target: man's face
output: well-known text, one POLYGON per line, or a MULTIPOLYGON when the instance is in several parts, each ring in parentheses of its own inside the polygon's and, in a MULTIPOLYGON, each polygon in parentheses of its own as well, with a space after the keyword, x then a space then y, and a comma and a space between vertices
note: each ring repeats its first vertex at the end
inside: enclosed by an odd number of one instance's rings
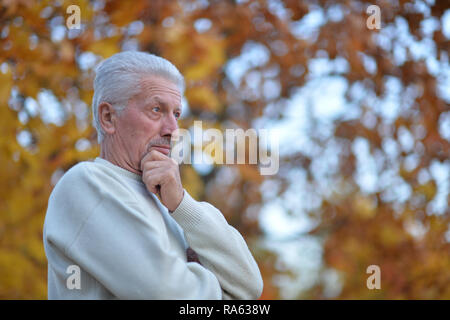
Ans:
POLYGON ((127 107, 123 110, 117 121, 115 138, 120 140, 120 147, 118 151, 122 153, 121 157, 127 159, 128 165, 140 173, 140 163, 143 157, 149 152, 154 149, 166 155, 170 154, 170 143, 173 132, 178 128, 177 121, 181 113, 181 95, 177 85, 163 78, 154 76, 142 79, 141 85, 142 91, 130 100, 127 107))

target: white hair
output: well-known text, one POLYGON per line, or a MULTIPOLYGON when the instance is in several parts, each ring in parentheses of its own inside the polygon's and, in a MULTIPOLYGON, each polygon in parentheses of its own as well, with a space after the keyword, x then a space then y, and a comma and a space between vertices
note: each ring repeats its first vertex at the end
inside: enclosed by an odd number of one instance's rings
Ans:
POLYGON ((105 102, 110 103, 119 114, 127 105, 129 100, 141 91, 141 79, 145 76, 160 76, 172 82, 178 86, 181 95, 184 91, 184 78, 175 66, 167 60, 158 56, 144 52, 128 51, 116 54, 101 62, 96 69, 96 76, 94 82, 94 94, 92 103, 93 115, 93 124, 97 131, 98 139, 98 143, 101 143, 104 137, 104 133, 101 127, 99 119, 98 110, 100 103, 105 102))

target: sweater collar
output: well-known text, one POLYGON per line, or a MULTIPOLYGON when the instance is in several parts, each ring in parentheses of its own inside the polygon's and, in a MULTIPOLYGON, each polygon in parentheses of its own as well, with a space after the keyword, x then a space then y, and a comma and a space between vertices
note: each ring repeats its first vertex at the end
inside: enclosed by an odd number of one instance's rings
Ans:
POLYGON ((135 180, 142 182, 142 176, 135 173, 134 173, 116 165, 115 165, 107 160, 99 157, 96 157, 94 161, 94 162, 105 165, 106 166, 113 170, 117 173, 135 180))

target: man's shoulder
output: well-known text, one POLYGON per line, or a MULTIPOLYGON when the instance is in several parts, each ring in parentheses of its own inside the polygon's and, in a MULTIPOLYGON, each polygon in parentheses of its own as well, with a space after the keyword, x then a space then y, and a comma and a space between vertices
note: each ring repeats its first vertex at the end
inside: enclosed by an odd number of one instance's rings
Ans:
POLYGON ((87 182, 95 178, 95 176, 99 174, 99 168, 95 165, 93 161, 83 161, 76 164, 66 171, 58 181, 55 186, 55 189, 60 188, 66 185, 70 185, 73 186, 77 184, 82 184, 87 182))
POLYGON ((123 195, 128 198, 130 195, 129 187, 125 183, 123 177, 117 175, 114 171, 102 164, 92 160, 86 160, 78 163, 65 172, 55 186, 53 193, 63 192, 65 198, 72 195, 76 197, 81 193, 89 192, 92 195, 98 194, 99 196, 106 197, 110 195, 116 197, 123 195))
POLYGON ((108 170, 108 168, 92 160, 87 160, 78 163, 73 166, 67 171, 63 175, 59 181, 57 182, 56 186, 69 183, 70 184, 77 182, 81 183, 85 183, 94 180, 100 179, 99 183, 103 181, 109 177, 116 177, 111 170, 108 170))

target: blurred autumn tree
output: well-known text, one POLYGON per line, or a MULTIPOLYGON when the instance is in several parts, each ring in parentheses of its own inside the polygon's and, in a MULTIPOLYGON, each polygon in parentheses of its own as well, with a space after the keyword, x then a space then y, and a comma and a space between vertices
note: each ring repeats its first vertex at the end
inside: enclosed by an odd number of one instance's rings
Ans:
MULTIPOLYGON (((276 253, 263 244, 266 235, 257 218, 264 207, 278 198, 293 220, 307 214, 314 227, 289 239, 293 243, 305 236, 316 238, 322 246, 322 262, 315 272, 315 280, 309 287, 290 296, 300 298, 376 298, 395 299, 450 298, 449 167, 449 73, 449 32, 444 33, 444 14, 450 20, 447 1, 375 1, 263 1, 117 1, 54 1, 2 0, 0 11, 0 178, 0 298, 46 298, 46 261, 42 243, 42 227, 49 194, 60 176, 74 164, 98 156, 95 131, 90 124, 93 70, 100 60, 122 50, 141 50, 161 55, 174 63, 187 79, 186 104, 189 111, 180 122, 180 127, 191 128, 194 120, 203 120, 203 126, 222 129, 262 127, 294 120, 294 124, 280 144, 288 149, 281 153, 279 174, 262 177, 254 165, 214 166, 207 171, 183 164, 182 173, 185 186, 196 198, 208 201, 220 208, 228 220, 244 234, 261 268, 265 283, 263 299, 282 298, 284 288, 273 280, 282 275, 295 282, 296 266, 282 267, 276 253), (325 121, 319 106, 334 105, 333 84, 342 84, 344 110, 325 121), (368 290, 366 268, 373 263, 381 267, 381 290, 368 290), (68 30, 66 8, 74 3, 81 8, 81 30, 68 30), (381 30, 368 30, 366 8, 373 3, 381 8, 381 30), (307 97, 304 104, 291 103, 298 95, 307 97), (308 97, 310 90, 319 93, 308 97)), ((311 278, 309 274, 300 274, 301 279, 311 278)))

